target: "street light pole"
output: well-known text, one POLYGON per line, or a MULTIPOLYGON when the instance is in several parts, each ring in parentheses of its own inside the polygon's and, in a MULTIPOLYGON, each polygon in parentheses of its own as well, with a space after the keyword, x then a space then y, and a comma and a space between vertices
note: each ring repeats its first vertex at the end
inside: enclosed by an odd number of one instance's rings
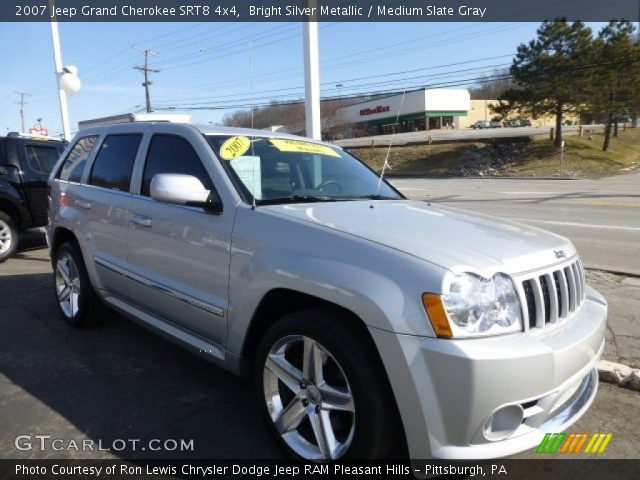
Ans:
POLYGON ((71 138, 67 98, 66 92, 62 89, 60 81, 63 71, 63 67, 60 44, 58 25, 55 16, 50 23, 51 27, 52 40, 54 53, 55 71, 58 88, 58 93, 60 108, 64 139, 70 142, 71 138))
MULTIPOLYGON (((312 17, 307 18, 303 25, 304 47, 305 87, 305 98, 306 132, 307 136, 317 140, 321 140, 320 92, 319 71, 318 32, 318 25, 317 21, 310 21, 317 18, 317 14, 312 17)), ((307 6, 312 8, 317 6, 317 0, 307 0, 307 6)))

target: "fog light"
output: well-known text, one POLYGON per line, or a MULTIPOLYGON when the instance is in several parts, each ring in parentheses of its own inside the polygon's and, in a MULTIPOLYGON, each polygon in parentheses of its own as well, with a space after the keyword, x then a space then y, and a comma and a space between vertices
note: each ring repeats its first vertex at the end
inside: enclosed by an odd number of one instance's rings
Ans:
POLYGON ((510 435, 521 425, 523 418, 523 408, 519 405, 509 405, 499 408, 486 420, 484 428, 484 434, 485 438, 491 441, 497 441, 505 439, 510 435))

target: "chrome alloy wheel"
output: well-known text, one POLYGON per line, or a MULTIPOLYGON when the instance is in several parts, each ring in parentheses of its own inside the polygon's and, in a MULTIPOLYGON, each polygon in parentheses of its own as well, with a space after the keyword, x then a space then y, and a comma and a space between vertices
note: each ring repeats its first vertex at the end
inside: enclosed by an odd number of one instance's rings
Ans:
POLYGON ((11 229, 8 223, 0 219, 0 254, 3 254, 9 251, 12 246, 12 244, 15 240, 12 233, 11 229))
POLYGON ((346 375, 334 357, 317 340, 301 335, 285 337, 276 342, 266 357, 263 373, 264 396, 270 416, 283 440, 300 456, 309 460, 325 460, 338 459, 344 455, 352 443, 355 429, 355 406, 351 389, 346 375))
POLYGON ((60 307, 67 318, 71 318, 75 317, 79 310, 79 302, 81 283, 80 277, 76 263, 68 253, 64 253, 58 260, 56 264, 55 275, 55 280, 56 292, 60 307))

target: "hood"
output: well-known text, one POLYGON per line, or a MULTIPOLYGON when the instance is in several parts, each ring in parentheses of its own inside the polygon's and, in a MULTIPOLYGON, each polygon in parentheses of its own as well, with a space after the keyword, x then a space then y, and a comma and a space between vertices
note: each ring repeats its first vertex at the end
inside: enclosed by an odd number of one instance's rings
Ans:
POLYGON ((261 207, 271 212, 322 226, 369 240, 406 253, 456 272, 469 271, 487 276, 499 271, 510 275, 548 266, 573 256, 576 252, 570 241, 563 237, 535 227, 442 206, 430 205, 424 202, 401 200, 397 201, 354 201, 276 205, 261 207))

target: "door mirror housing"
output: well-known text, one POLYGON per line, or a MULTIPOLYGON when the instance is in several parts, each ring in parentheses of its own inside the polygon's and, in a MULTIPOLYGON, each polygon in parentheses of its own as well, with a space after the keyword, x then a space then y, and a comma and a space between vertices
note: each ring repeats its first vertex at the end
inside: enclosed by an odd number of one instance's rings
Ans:
POLYGON ((216 191, 206 189, 200 180, 196 176, 181 174, 157 174, 152 179, 150 187, 151 196, 154 200, 172 204, 201 207, 208 211, 219 213, 222 211, 222 204, 216 191))

